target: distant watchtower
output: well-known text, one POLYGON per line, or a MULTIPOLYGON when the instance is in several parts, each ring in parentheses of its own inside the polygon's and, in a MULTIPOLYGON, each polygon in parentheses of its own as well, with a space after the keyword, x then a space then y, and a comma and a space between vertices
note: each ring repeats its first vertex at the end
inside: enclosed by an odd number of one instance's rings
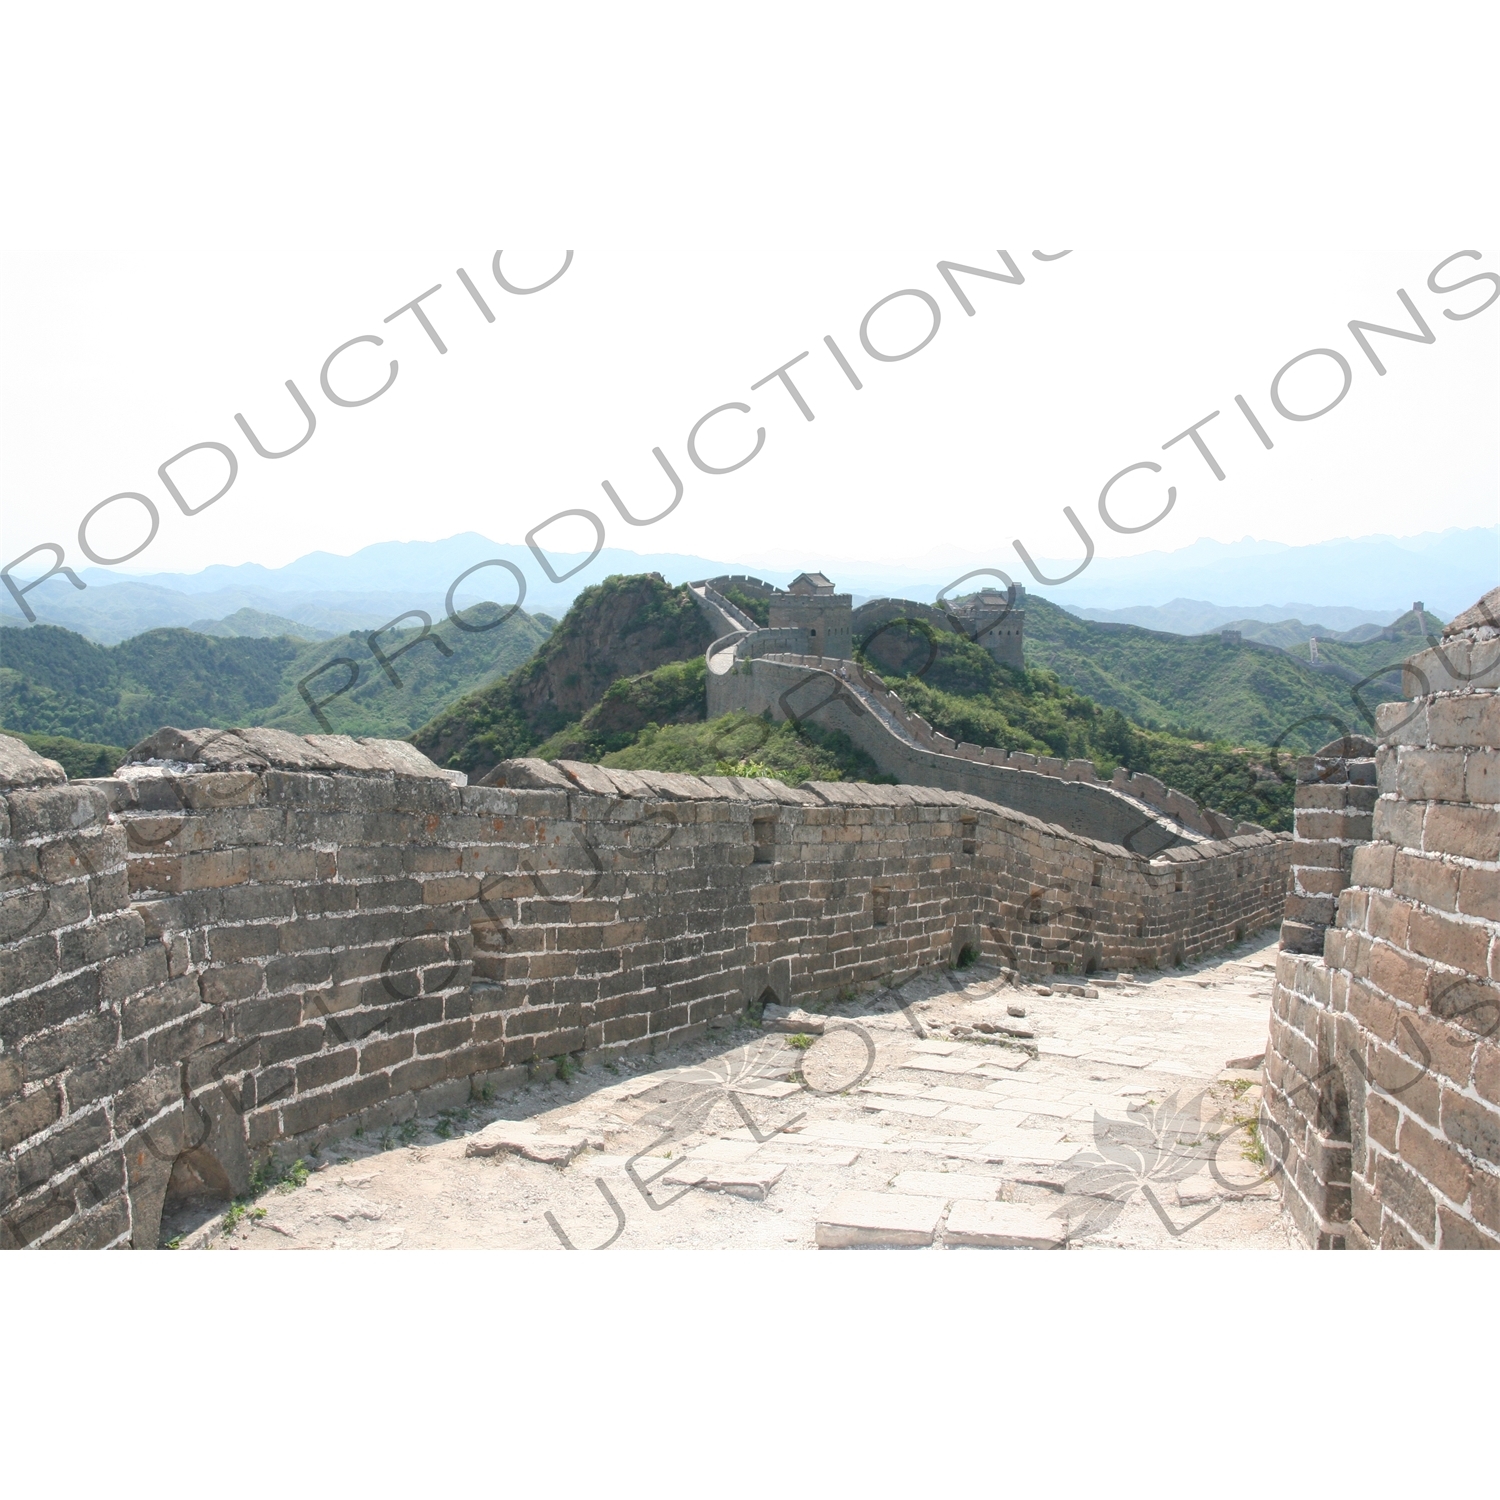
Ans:
POLYGON ((806 654, 841 659, 852 659, 852 595, 835 593, 835 584, 820 573, 801 573, 789 586, 787 592, 774 594, 769 601, 769 624, 772 629, 787 628, 805 630, 808 637, 806 654))
POLYGON ((1018 584, 1012 586, 1015 604, 1011 604, 1011 591, 986 589, 955 604, 949 612, 966 626, 969 633, 999 664, 1019 670, 1024 669, 1024 614, 1025 588, 1018 584))

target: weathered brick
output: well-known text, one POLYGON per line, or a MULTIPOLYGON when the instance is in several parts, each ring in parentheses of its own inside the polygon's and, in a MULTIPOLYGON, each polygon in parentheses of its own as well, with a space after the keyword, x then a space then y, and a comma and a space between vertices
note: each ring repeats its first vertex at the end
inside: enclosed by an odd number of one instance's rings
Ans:
POLYGON ((1436 1233, 1436 1207, 1431 1192, 1416 1175, 1389 1158, 1381 1158, 1376 1169, 1376 1190, 1386 1211, 1393 1213, 1423 1241, 1432 1242, 1436 1233))
POLYGON ((1490 1232, 1500 1235, 1500 1175, 1478 1168, 1472 1177, 1470 1207, 1473 1217, 1490 1232))
POLYGON ((1402 950, 1379 943, 1372 952, 1370 966, 1370 982, 1390 996, 1414 1006, 1421 1006, 1427 1003, 1431 978, 1431 967, 1424 960, 1402 950))
POLYGON ((1464 769, 1465 757, 1462 751, 1403 748, 1400 754, 1397 790, 1400 795, 1412 801, 1433 800, 1462 801, 1464 797, 1464 769))
POLYGON ((1443 1205, 1439 1205, 1438 1213, 1440 1225, 1440 1249, 1485 1249, 1500 1250, 1500 1237, 1490 1233, 1443 1205))
POLYGON ((33 790, 13 790, 8 795, 12 838, 18 842, 58 835, 70 835, 104 822, 108 814, 108 803, 102 792, 93 788, 66 785, 33 790))
POLYGON ((60 1117, 60 1105, 56 1086, 43 1087, 0 1108, 0 1150, 9 1150, 18 1143, 48 1127, 60 1117))
POLYGON ((1404 851, 1395 858, 1394 889, 1396 894, 1430 907, 1452 912, 1456 908, 1460 873, 1460 867, 1447 864, 1438 859, 1404 851))
POLYGON ((354 1074, 358 1069, 358 1053, 354 1047, 347 1047, 334 1051, 321 1053, 298 1062, 296 1071, 298 1092, 322 1088, 354 1074))
POLYGON ((290 1101, 281 1107, 283 1126, 286 1134, 295 1136, 369 1108, 389 1097, 392 1092, 390 1074, 379 1073, 355 1079, 329 1091, 290 1101))
POLYGON ((1500 870, 1465 867, 1460 872, 1457 909, 1467 915, 1478 917, 1490 922, 1500 922, 1500 870))
POLYGON ((370 1073, 390 1068, 412 1057, 415 1049, 414 1038, 409 1033, 398 1036, 385 1038, 368 1042, 360 1049, 360 1073, 370 1073))
POLYGON ((18 1151, 15 1157, 19 1190, 24 1193, 46 1181, 107 1143, 110 1133, 109 1122, 102 1108, 94 1108, 62 1126, 44 1140, 18 1151))
POLYGON ((56 976, 60 968, 57 938, 50 934, 30 938, 0 950, 0 996, 11 996, 37 987, 56 976))
POLYGON ((1467 800, 1473 803, 1495 804, 1500 801, 1500 749, 1489 748, 1470 750, 1467 759, 1464 790, 1467 800))
POLYGON ((1381 889, 1391 889, 1393 881, 1393 873, 1397 852, 1393 845, 1372 843, 1363 845, 1354 852, 1351 870, 1351 879, 1354 884, 1381 889))
POLYGON ((26 1037, 97 1008, 99 997, 99 973, 91 968, 51 983, 21 999, 0 1002, 0 1042, 8 1049, 14 1049, 26 1037))
POLYGON ((1436 698, 1425 708, 1422 727, 1431 737, 1430 742, 1445 746, 1480 747, 1500 745, 1500 700, 1492 694, 1436 698))
POLYGON ((1422 848, 1429 852, 1446 853, 1476 860, 1493 862, 1500 859, 1500 809, 1440 804, 1429 808, 1424 824, 1422 848))
POLYGON ((207 970, 200 977, 201 992, 205 1003, 218 1006, 244 1000, 260 991, 264 982, 264 971, 254 963, 241 963, 207 970))
POLYGON ((1452 1090, 1444 1090, 1442 1098, 1442 1130, 1449 1140, 1471 1152, 1478 1158, 1491 1164, 1500 1165, 1500 1109, 1470 1099, 1452 1090))
POLYGON ((1434 1187, 1451 1201, 1459 1205, 1467 1202, 1469 1194, 1470 1168, 1458 1151, 1449 1143, 1438 1138, 1413 1119, 1406 1119, 1401 1125, 1399 1155, 1402 1161, 1425 1182, 1434 1187))
POLYGON ((209 934, 209 951, 212 958, 218 963, 229 963, 240 959, 269 957, 279 951, 280 925, 271 923, 260 923, 251 925, 212 928, 209 934))
POLYGON ((127 1041, 192 1013, 203 1004, 197 980, 190 975, 158 985, 146 993, 124 1002, 121 1007, 121 1035, 127 1041))

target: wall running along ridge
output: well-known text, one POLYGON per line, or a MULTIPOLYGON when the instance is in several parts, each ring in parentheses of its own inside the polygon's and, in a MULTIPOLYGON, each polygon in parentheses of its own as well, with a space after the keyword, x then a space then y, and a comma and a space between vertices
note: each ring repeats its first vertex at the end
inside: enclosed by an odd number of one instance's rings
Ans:
POLYGON ((842 732, 883 771, 901 781, 972 794, 1087 837, 1103 837, 1147 857, 1189 843, 1264 832, 1259 827, 1208 808, 1152 777, 1118 768, 1110 782, 1101 782, 1090 760, 1067 760, 954 742, 907 708, 876 674, 851 661, 797 653, 807 634, 801 630, 758 628, 709 584, 689 585, 718 637, 707 651, 707 718, 714 719, 731 712, 766 714, 777 720, 797 719, 842 732))
POLYGON ((1337 743, 1300 763, 1293 877, 1273 998, 1259 1134, 1288 1209, 1308 1243, 1321 1248, 1500 1248, 1500 704, 1500 589, 1449 624, 1442 646, 1414 656, 1404 672, 1408 701, 1378 707, 1373 758, 1339 758, 1337 743), (1332 915, 1320 903, 1332 892, 1338 904, 1332 915), (1366 818, 1368 841, 1351 845, 1366 818))
POLYGON ((636 1053, 704 1034, 762 998, 808 1001, 953 961, 966 947, 1032 975, 1166 964, 1217 949, 1279 918, 1290 841, 1266 832, 1179 846, 1151 860, 966 795, 934 788, 703 778, 529 760, 502 763, 487 785, 463 786, 403 743, 254 731, 162 731, 111 779, 73 783, 18 742, 0 736, 4 888, 0 1020, 0 1240, 6 1245, 154 1247, 166 1193, 244 1193, 255 1163, 292 1157, 327 1139, 459 1104, 486 1087, 510 1087, 567 1054, 636 1053))

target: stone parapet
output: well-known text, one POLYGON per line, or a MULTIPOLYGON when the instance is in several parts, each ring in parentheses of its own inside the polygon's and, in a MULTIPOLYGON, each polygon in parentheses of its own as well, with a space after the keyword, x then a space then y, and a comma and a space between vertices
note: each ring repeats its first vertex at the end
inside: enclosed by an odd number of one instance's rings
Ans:
POLYGON ((958 959, 965 948, 1033 975, 1167 964, 1211 951, 1277 919, 1289 841, 1265 833, 1184 846, 1153 860, 962 793, 933 787, 809 784, 619 771, 570 763, 503 762, 487 786, 461 786, 403 745, 176 730, 140 748, 141 761, 102 781, 11 785, 0 808, 7 881, 0 1022, 0 1228, 6 1244, 154 1246, 165 1197, 205 1182, 224 1194, 245 1192, 256 1163, 464 1101, 576 1053, 642 1052, 699 1035, 757 1002, 824 999, 958 959))

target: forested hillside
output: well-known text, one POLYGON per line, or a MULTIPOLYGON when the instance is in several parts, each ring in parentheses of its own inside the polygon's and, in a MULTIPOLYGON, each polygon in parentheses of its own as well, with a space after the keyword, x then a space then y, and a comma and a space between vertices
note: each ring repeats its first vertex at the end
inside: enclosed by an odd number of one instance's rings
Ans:
MULTIPOLYGON (((306 733, 329 729, 352 734, 406 736, 453 699, 517 667, 546 639, 547 625, 520 611, 491 631, 459 631, 447 622, 415 646, 421 627, 379 634, 376 643, 391 668, 388 675, 360 631, 319 643, 286 637, 214 637, 177 627, 153 630, 106 648, 59 626, 0 629, 0 723, 13 732, 66 736, 79 741, 129 746, 165 725, 227 727, 260 724, 306 733), (321 722, 297 687, 299 681, 321 710, 321 722)), ((501 616, 496 605, 480 605, 464 614, 465 623, 481 626, 501 616)))
POLYGON ((1340 723, 1357 732, 1369 732, 1375 704, 1400 697, 1399 674, 1369 682, 1354 697, 1350 688, 1376 668, 1395 662, 1426 644, 1418 631, 1377 644, 1331 646, 1327 654, 1358 653, 1372 657, 1372 666, 1345 678, 1310 668, 1305 643, 1297 655, 1252 641, 1226 642, 1218 635, 1178 636, 1137 627, 1084 621, 1033 595, 1025 604, 1025 654, 1028 667, 1049 669, 1062 682, 1105 707, 1115 708, 1142 725, 1168 730, 1192 739, 1268 744, 1285 735, 1289 747, 1311 750, 1334 736, 1340 723))

